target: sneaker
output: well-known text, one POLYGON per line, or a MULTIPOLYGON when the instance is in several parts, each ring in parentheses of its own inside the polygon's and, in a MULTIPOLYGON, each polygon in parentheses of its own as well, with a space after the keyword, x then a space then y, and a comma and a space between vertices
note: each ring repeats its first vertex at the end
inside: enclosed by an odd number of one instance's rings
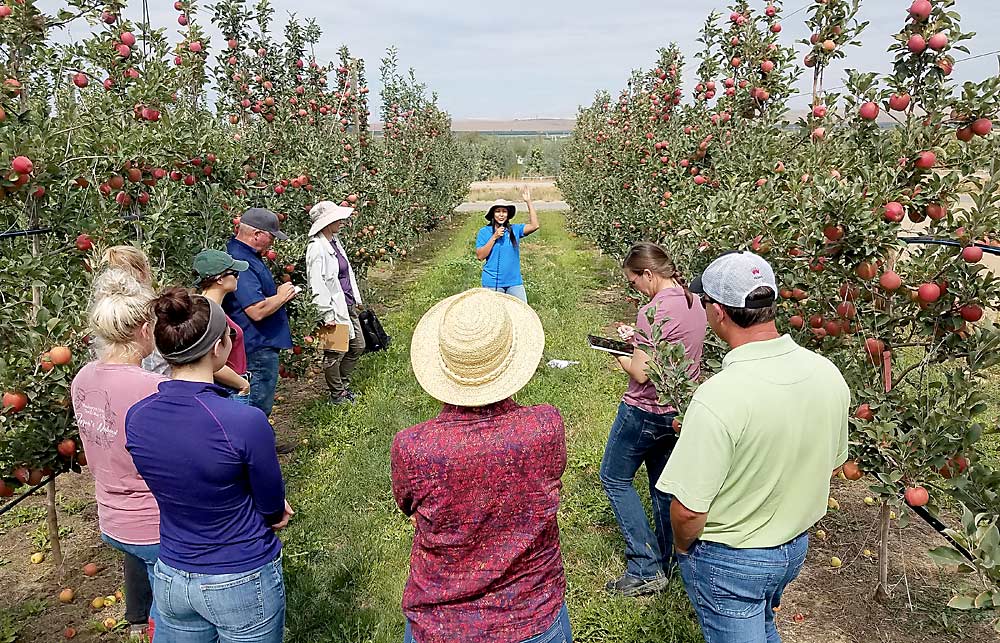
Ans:
POLYGON ((335 397, 331 395, 330 403, 333 405, 353 405, 356 401, 356 397, 349 391, 335 397))
POLYGON ((666 588, 668 581, 667 577, 661 576, 650 579, 643 579, 626 574, 616 580, 610 581, 605 585, 606 591, 628 597, 633 597, 654 594, 666 588))
POLYGON ((276 443, 276 454, 282 455, 289 454, 295 451, 296 445, 292 443, 276 443))

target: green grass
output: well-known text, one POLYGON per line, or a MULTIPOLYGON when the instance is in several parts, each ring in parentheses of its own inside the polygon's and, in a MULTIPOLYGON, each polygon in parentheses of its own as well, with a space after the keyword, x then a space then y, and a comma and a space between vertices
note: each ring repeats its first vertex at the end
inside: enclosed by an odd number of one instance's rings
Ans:
MULTIPOLYGON (((297 421, 305 430, 310 444, 287 471, 290 500, 298 513, 285 536, 285 566, 288 589, 289 642, 348 641, 352 643, 401 641, 404 626, 400 603, 406 576, 413 529, 395 507, 390 490, 389 448, 395 432, 436 415, 441 405, 420 390, 410 370, 408 348, 412 330, 422 313, 438 300, 479 284, 479 266, 472 256, 474 233, 481 223, 481 215, 472 215, 439 246, 435 254, 394 292, 382 292, 380 298, 393 304, 383 321, 395 340, 390 350, 363 358, 354 383, 362 393, 362 402, 348 409, 315 403, 303 409, 297 421)), ((523 242, 524 271, 530 300, 546 328, 546 350, 538 374, 516 398, 520 404, 550 403, 560 408, 566 421, 569 456, 559 517, 563 552, 568 578, 568 601, 575 638, 579 641, 652 642, 701 641, 697 625, 679 580, 653 599, 617 599, 604 594, 602 585, 622 572, 624 546, 597 475, 608 430, 626 381, 605 355, 586 349, 585 335, 622 318, 614 297, 600 296, 615 268, 586 245, 568 234, 560 213, 543 213, 543 230, 523 242), (543 366, 551 358, 578 360, 580 364, 561 371, 543 366)))

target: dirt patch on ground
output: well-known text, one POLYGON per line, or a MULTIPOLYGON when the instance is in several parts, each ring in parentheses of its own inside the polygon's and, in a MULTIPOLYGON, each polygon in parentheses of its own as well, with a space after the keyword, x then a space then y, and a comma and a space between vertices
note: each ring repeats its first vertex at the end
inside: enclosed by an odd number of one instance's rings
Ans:
POLYGON ((872 495, 863 480, 856 482, 835 481, 832 495, 840 504, 839 511, 832 511, 812 530, 807 563, 800 576, 786 593, 778 620, 782 636, 787 643, 939 643, 943 641, 1000 641, 992 627, 975 615, 948 610, 944 607, 956 588, 964 587, 965 579, 955 573, 954 569, 937 566, 927 554, 928 550, 946 544, 944 539, 918 517, 911 513, 908 526, 900 527, 900 520, 893 521, 890 540, 890 600, 883 604, 873 599, 877 578, 877 521, 880 508, 864 504, 865 497, 872 495), (843 566, 836 570, 830 565, 833 557, 841 558, 843 566), (825 539, 816 536, 817 529, 825 531, 825 539))

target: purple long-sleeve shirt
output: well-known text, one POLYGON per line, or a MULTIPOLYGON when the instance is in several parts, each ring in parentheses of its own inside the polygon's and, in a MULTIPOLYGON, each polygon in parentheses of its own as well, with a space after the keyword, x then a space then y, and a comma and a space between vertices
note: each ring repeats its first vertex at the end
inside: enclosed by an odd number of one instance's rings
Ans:
POLYGON ((194 573, 227 574, 254 570, 277 557, 282 545, 270 526, 282 520, 285 500, 283 479, 277 458, 273 430, 261 410, 229 400, 227 390, 214 384, 174 380, 161 382, 158 392, 136 403, 127 413, 125 425, 126 445, 138 470, 155 498, 160 510, 160 559, 170 567, 194 573))

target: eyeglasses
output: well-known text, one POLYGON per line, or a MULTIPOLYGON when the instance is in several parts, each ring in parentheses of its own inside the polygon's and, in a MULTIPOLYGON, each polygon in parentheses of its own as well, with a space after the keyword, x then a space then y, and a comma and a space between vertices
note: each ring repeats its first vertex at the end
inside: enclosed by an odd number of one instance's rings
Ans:
POLYGON ((631 289, 636 290, 637 290, 636 286, 635 285, 636 281, 644 275, 642 274, 638 274, 633 278, 629 279, 627 278, 628 281, 631 289))
POLYGON ((223 278, 229 276, 237 277, 238 279, 239 273, 240 272, 233 270, 226 270, 219 275, 219 278, 223 278))
POLYGON ((237 337, 238 333, 237 329, 233 328, 234 327, 229 327, 229 331, 228 334, 231 340, 235 340, 237 337))

